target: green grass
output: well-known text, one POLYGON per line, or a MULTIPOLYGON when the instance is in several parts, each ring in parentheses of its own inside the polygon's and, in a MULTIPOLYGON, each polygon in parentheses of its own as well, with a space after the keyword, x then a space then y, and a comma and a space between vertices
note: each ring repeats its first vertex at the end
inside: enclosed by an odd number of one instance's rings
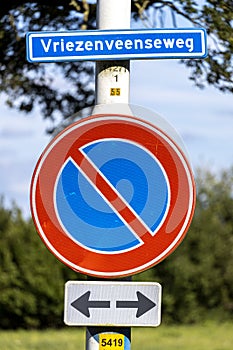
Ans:
POLYGON ((161 326, 157 329, 146 329, 142 331, 133 331, 132 350, 204 350, 231 350, 233 343, 233 324, 207 324, 191 326, 183 326, 175 327, 161 326))
MULTIPOLYGON (((134 350, 232 350, 233 338, 233 323, 225 323, 221 324, 211 323, 207 323, 202 325, 186 326, 170 326, 162 325, 157 328, 132 328, 132 336, 131 349, 134 350)), ((73 328, 59 330, 37 331, 0 331, 0 349, 3 350, 85 350, 85 328, 73 328)))

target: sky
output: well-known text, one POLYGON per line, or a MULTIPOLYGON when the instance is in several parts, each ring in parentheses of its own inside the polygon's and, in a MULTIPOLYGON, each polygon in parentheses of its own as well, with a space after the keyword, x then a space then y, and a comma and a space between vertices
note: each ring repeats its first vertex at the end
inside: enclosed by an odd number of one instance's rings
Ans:
MULTIPOLYGON (((189 160, 195 172, 197 168, 209 169, 215 173, 219 172, 223 169, 229 169, 233 164, 233 97, 229 94, 224 94, 211 87, 201 90, 194 86, 188 78, 190 72, 176 60, 141 60, 139 61, 131 61, 130 86, 130 103, 144 107, 155 112, 167 120, 177 131, 182 138, 189 156, 189 160)), ((0 195, 4 195, 4 205, 10 207, 15 202, 25 217, 30 217, 29 192, 32 174, 40 155, 50 140, 50 136, 45 134, 46 123, 37 109, 29 116, 8 108, 4 103, 3 96, 0 100, 0 195)))

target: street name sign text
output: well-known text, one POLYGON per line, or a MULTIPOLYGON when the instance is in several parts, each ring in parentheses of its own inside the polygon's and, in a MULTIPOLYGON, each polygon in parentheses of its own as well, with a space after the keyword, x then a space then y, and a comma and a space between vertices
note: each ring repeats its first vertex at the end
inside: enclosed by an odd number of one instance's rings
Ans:
POLYGON ((111 30, 77 31, 55 32, 28 32, 26 38, 27 56, 28 62, 44 62, 67 61, 90 60, 94 61, 101 60, 147 59, 172 58, 201 58, 206 57, 207 53, 206 42, 206 33, 204 28, 197 28, 179 29, 157 29, 111 30))

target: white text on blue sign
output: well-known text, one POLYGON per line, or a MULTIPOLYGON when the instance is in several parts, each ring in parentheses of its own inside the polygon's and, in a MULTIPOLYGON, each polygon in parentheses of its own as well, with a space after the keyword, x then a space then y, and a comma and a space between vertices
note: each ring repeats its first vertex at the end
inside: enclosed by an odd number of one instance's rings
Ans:
POLYGON ((200 28, 198 29, 165 29, 138 30, 88 31, 58 32, 29 32, 26 37, 27 51, 27 59, 31 62, 77 61, 80 60, 90 60, 95 61, 99 60, 128 59, 142 59, 165 58, 203 58, 207 56, 206 39, 206 33, 204 29, 200 28))

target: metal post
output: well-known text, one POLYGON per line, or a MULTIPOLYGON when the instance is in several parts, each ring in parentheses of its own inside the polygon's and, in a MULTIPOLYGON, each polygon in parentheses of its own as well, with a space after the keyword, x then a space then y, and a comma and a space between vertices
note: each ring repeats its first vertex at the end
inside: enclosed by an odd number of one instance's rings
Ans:
MULTIPOLYGON (((130 61, 98 61, 96 64, 96 90, 95 88, 96 98, 96 105, 118 103, 129 104, 130 66, 130 61)), ((131 328, 127 327, 87 327, 86 334, 86 350, 103 350, 111 345, 111 349, 116 349, 129 350, 131 343, 131 328)), ((130 29, 131 11, 131 0, 97 0, 97 29, 130 29)))

